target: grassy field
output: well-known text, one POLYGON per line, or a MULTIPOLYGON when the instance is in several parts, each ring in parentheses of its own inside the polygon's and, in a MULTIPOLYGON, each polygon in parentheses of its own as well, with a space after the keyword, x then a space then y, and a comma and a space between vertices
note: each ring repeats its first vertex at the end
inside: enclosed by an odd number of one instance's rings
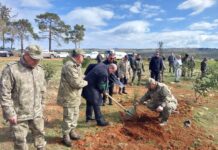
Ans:
MULTIPOLYGON (((47 104, 45 114, 46 119, 45 123, 46 131, 46 140, 48 141, 47 148, 49 150, 66 150, 71 149, 64 147, 61 143, 61 130, 62 112, 62 108, 56 105, 56 98, 60 80, 60 76, 62 64, 62 59, 47 59, 40 62, 43 64, 48 63, 52 65, 55 71, 53 78, 48 82, 47 104)), ((202 99, 201 103, 191 105, 193 112, 193 123, 200 127, 200 128, 204 128, 206 132, 205 135, 211 138, 212 143, 218 143, 218 134, 218 130, 217 126, 218 120, 218 100, 217 102, 218 94, 215 93, 208 97, 202 99)), ((99 134, 104 133, 105 129, 100 127, 97 127, 94 122, 90 125, 85 124, 85 100, 83 100, 80 109, 80 116, 78 124, 78 129, 83 136, 83 149, 92 149, 96 136, 95 135, 99 134), (88 139, 93 138, 90 140, 88 139)), ((192 79, 188 78, 183 79, 183 82, 176 84, 174 82, 174 75, 169 73, 167 68, 164 79, 165 83, 169 85, 174 91, 174 95, 180 99, 185 99, 194 100, 193 95, 192 84, 192 79)), ((5 147, 9 150, 13 149, 12 142, 12 137, 10 132, 9 125, 3 120, 1 114, 0 119, 0 149, 6 150, 5 147)), ((102 111, 106 119, 112 123, 110 128, 115 128, 122 125, 119 112, 120 110, 115 104, 112 106, 107 105, 102 107, 102 111)), ((121 95, 115 94, 115 98, 124 104, 130 102, 136 97, 138 98, 143 95, 145 90, 143 86, 136 87, 135 85, 127 87, 128 95, 121 95)), ((0 58, 0 72, 7 63, 11 61, 17 60, 19 58, 0 58)), ((143 80, 149 76, 148 66, 148 62, 145 62, 146 71, 143 77, 143 80)), ((34 149, 31 137, 30 135, 28 139, 30 149, 34 149)), ((200 61, 197 61, 197 67, 196 65, 195 75, 199 74, 199 67, 200 61)), ((80 142, 76 142, 75 149, 81 149, 80 142)), ((155 146, 155 142, 151 140, 148 144, 149 145, 155 146)), ((212 61, 208 64, 213 64, 218 62, 212 61)), ((120 149, 126 149, 121 147, 120 149)), ((195 144, 193 147, 195 148, 195 144)), ((166 64, 167 67, 167 61, 166 64)))

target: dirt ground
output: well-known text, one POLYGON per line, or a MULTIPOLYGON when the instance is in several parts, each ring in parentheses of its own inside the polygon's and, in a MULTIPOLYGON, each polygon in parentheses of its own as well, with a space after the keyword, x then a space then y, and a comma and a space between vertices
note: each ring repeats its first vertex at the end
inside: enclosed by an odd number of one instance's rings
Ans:
MULTIPOLYGON (((206 134, 204 129, 198 126, 192 121, 190 127, 185 127, 183 122, 188 119, 192 120, 193 114, 192 109, 199 106, 194 106, 189 104, 191 103, 186 99, 192 100, 192 91, 187 89, 186 90, 182 90, 175 85, 173 83, 170 87, 175 95, 179 95, 177 97, 179 104, 178 109, 179 113, 172 114, 170 118, 167 126, 160 127, 158 123, 158 114, 149 110, 144 108, 144 113, 140 113, 139 117, 134 117, 129 120, 123 120, 122 115, 119 115, 120 123, 115 123, 108 127, 103 128, 99 131, 94 134, 92 133, 85 133, 83 139, 79 141, 74 142, 74 148, 84 150, 130 150, 128 149, 140 150, 144 149, 149 150, 163 150, 184 150, 188 149, 190 150, 194 149, 205 150, 215 150, 217 146, 213 144, 211 137, 206 134)), ((47 121, 47 127, 52 127, 52 123, 54 120, 58 120, 61 116, 62 111, 61 107, 51 103, 47 107, 46 111, 47 121), (53 110, 57 112, 56 115, 52 115, 53 110)), ((133 97, 127 97, 127 100, 124 100, 125 96, 123 95, 121 96, 115 93, 115 98, 120 100, 121 103, 127 108, 132 106, 132 102, 128 101, 133 97)), ((136 89, 140 96, 146 91, 144 87, 129 86, 128 88, 129 95, 133 95, 136 89)), ((54 142, 61 144, 61 138, 56 138, 54 142)), ((203 99, 200 104, 204 103, 203 99)), ((120 114, 123 114, 121 110, 120 114)), ((103 113, 107 113, 107 111, 103 113)))

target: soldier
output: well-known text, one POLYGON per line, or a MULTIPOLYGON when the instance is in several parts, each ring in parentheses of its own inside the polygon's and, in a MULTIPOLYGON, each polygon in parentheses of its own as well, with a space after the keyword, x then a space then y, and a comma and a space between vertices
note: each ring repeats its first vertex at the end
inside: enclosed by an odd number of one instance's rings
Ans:
POLYGON ((134 52, 130 58, 129 57, 130 64, 132 71, 132 82, 133 84, 136 74, 136 58, 137 54, 135 53, 134 52))
MULTIPOLYGON (((136 65, 136 73, 138 77, 138 81, 137 85, 140 85, 142 73, 145 72, 144 65, 143 61, 140 54, 139 53, 136 57, 136 63, 135 61, 136 65)), ((132 82, 134 82, 135 76, 135 75, 134 73, 132 80, 133 78, 132 82)))
POLYGON ((63 108, 63 120, 62 127, 63 141, 62 139, 63 144, 69 147, 73 146, 72 145, 71 140, 76 140, 80 139, 80 135, 75 131, 76 126, 77 128, 77 123, 79 116, 79 107, 81 103, 81 98, 82 88, 86 86, 87 85, 87 81, 83 80, 84 76, 82 73, 81 69, 81 65, 84 59, 83 52, 82 50, 76 49, 78 50, 73 50, 69 61, 68 61, 63 65, 61 75, 61 79, 58 94, 57 100, 58 104, 62 106, 63 108))
POLYGON ((188 77, 192 77, 193 75, 194 70, 195 66, 195 63, 193 55, 188 61, 187 65, 188 67, 188 77))
POLYGON ((184 54, 186 55, 182 58, 182 76, 185 77, 186 77, 188 66, 188 59, 189 55, 188 54, 184 54))
POLYGON ((160 72, 163 71, 163 61, 159 54, 159 51, 156 51, 155 56, 152 57, 150 62, 149 65, 149 69, 151 73, 151 76, 149 76, 157 81, 160 81, 160 72))
POLYGON ((159 112, 160 114, 159 113, 160 126, 165 126, 167 123, 167 121, 171 113, 176 110, 177 106, 177 101, 173 95, 171 93, 170 89, 165 84, 161 83, 160 83, 151 78, 150 78, 146 81, 146 85, 145 85, 148 89, 147 93, 142 97, 141 98, 139 101, 140 104, 144 104, 150 109, 153 111, 159 112))
POLYGON ((205 77, 207 70, 207 58, 204 58, 202 62, 201 63, 201 77, 205 77))
MULTIPOLYGON (((128 79, 129 79, 131 73, 131 69, 130 64, 128 60, 128 56, 126 55, 123 59, 123 60, 118 63, 118 77, 119 77, 121 82, 125 85, 128 83, 128 79)), ((125 86, 122 88, 120 86, 119 90, 119 94, 127 94, 125 86)))
POLYGON ((44 122, 43 115, 44 103, 46 88, 46 83, 43 68, 37 63, 43 58, 41 49, 36 45, 31 45, 26 48, 23 56, 18 61, 10 63, 6 66, 2 72, 0 83, 0 99, 4 117, 10 124, 14 138, 14 150, 28 150, 28 146, 26 142, 26 138, 30 128, 32 132, 34 140, 34 144, 37 150, 44 150, 45 148, 46 142, 44 138, 44 122))

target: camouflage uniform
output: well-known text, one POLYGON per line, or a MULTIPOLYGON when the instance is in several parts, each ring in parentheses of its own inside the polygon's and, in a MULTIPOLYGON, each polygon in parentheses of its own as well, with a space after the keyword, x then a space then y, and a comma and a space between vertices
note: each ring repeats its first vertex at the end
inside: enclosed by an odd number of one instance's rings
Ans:
POLYGON ((58 95, 57 101, 59 105, 63 106, 63 115, 62 132, 64 136, 70 134, 71 130, 73 131, 74 128, 76 128, 78 119, 79 117, 79 107, 81 103, 81 98, 82 88, 86 86, 88 82, 83 79, 84 75, 82 73, 81 69, 81 65, 77 64, 73 58, 71 58, 71 60, 66 62, 62 68, 61 78, 58 95))
POLYGON ((160 117, 162 120, 163 121, 167 121, 169 116, 170 116, 171 112, 177 108, 177 101, 173 95, 172 95, 170 90, 165 84, 157 82, 157 86, 155 90, 151 90, 149 89, 145 95, 140 99, 140 103, 145 103, 143 102, 147 101, 146 106, 153 111, 155 111, 158 106, 162 106, 163 107, 163 111, 160 113, 160 117))
POLYGON ((29 129, 31 129, 34 139, 35 147, 39 148, 43 148, 46 143, 44 139, 44 128, 43 111, 46 87, 46 84, 44 76, 44 72, 41 66, 37 66, 31 69, 24 60, 22 57, 19 61, 10 63, 6 66, 2 72, 0 83, 0 96, 1 104, 3 111, 4 119, 8 120, 12 117, 17 116, 17 124, 11 125, 12 132, 14 137, 14 150, 28 150, 28 145, 27 147, 26 139, 29 129))
MULTIPOLYGON (((145 71, 144 66, 143 60, 141 59, 137 59, 136 62, 136 71, 138 78, 138 86, 140 84, 141 80, 142 73, 145 71)), ((135 74, 133 74, 132 82, 134 82, 135 76, 135 74)))
POLYGON ((186 77, 188 69, 188 56, 186 53, 186 56, 182 58, 182 77, 186 77))
POLYGON ((189 59, 187 64, 188 68, 188 76, 191 77, 193 76, 194 69, 195 67, 195 63, 194 59, 190 59, 190 61, 189 59))

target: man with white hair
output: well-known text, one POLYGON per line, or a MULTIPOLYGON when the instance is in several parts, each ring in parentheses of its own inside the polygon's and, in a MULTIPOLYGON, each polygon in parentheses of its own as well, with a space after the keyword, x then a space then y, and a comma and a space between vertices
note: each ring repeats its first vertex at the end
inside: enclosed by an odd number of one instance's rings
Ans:
POLYGON ((172 112, 172 111, 176 110, 178 104, 176 99, 175 98, 172 94, 169 88, 165 84, 161 83, 158 82, 151 78, 149 78, 146 82, 146 83, 145 87, 149 89, 148 90, 147 92, 139 101, 140 104, 144 104, 150 109, 153 111, 159 112, 160 113, 159 117, 160 121, 160 126, 165 126, 169 117, 172 112))
POLYGON ((109 123, 105 121, 105 120, 101 112, 100 106, 101 106, 103 101, 102 94, 103 94, 107 91, 109 82, 109 76, 117 71, 117 65, 112 63, 113 64, 106 65, 103 63, 99 63, 101 64, 96 65, 93 69, 88 72, 85 78, 85 79, 88 83, 88 85, 87 86, 83 88, 82 96, 86 99, 87 104, 86 109, 86 121, 87 123, 92 120, 93 120, 92 117, 93 110, 94 110, 95 118, 96 121, 98 126, 105 126, 109 125, 109 123))

